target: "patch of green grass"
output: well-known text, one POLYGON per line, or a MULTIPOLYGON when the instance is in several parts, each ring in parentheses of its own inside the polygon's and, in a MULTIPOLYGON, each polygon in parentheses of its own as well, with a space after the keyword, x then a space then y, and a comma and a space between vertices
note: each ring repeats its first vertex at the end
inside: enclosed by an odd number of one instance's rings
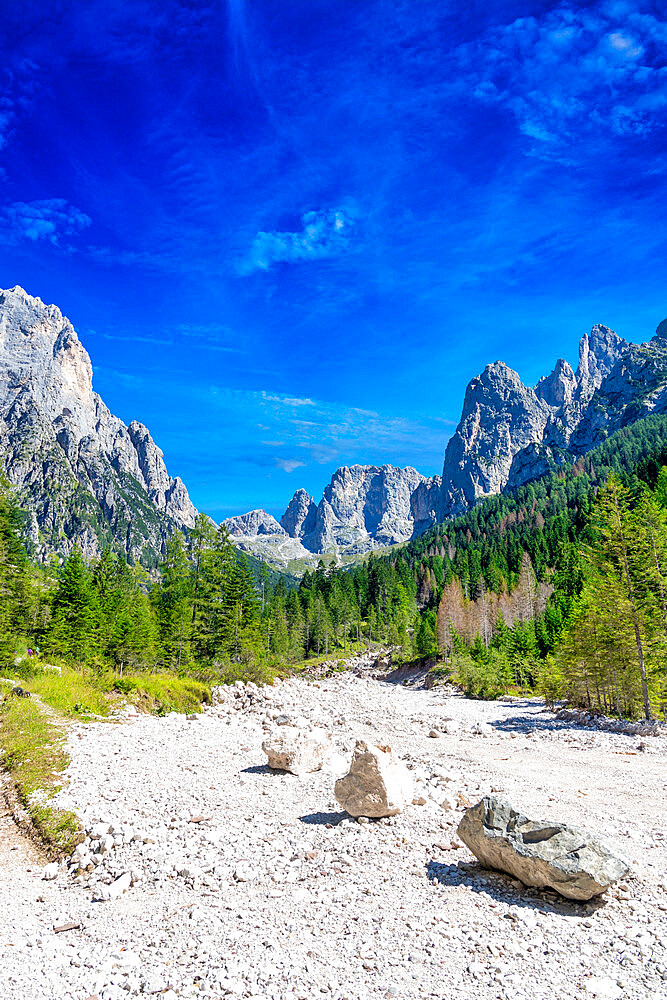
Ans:
POLYGON ((103 671, 82 667, 77 669, 61 663, 61 675, 45 670, 36 662, 29 669, 5 671, 9 677, 19 677, 21 685, 61 715, 86 721, 96 716, 108 716, 112 709, 126 702, 134 704, 140 711, 162 715, 172 711, 187 713, 200 712, 202 704, 211 702, 211 688, 209 683, 168 673, 140 673, 120 675, 108 670, 103 671))
POLYGON ((56 711, 67 717, 89 718, 93 716, 107 716, 113 705, 113 700, 109 698, 109 688, 104 682, 103 676, 97 675, 92 671, 76 670, 62 665, 62 676, 51 672, 35 672, 26 684, 31 693, 37 694, 47 704, 56 711))
POLYGON ((184 678, 169 674, 137 674, 113 678, 113 690, 121 693, 141 710, 161 715, 174 711, 182 713, 200 712, 202 703, 211 703, 211 689, 208 684, 189 678, 184 678))
POLYGON ((2 761, 14 781, 18 796, 28 814, 37 833, 52 855, 59 856, 70 854, 76 845, 83 840, 83 831, 76 814, 53 807, 49 802, 63 784, 61 776, 70 761, 65 748, 65 734, 49 721, 36 702, 9 696, 0 707, 0 738, 2 761))

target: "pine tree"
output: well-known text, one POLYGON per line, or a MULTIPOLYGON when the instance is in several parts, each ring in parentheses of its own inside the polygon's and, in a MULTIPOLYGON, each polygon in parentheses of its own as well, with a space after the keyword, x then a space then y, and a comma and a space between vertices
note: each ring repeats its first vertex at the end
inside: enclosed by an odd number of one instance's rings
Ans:
POLYGON ((60 655, 82 663, 88 663, 99 647, 100 616, 98 599, 93 587, 91 576, 79 549, 75 548, 65 561, 59 573, 58 584, 52 603, 53 622, 48 637, 48 645, 51 651, 60 655))

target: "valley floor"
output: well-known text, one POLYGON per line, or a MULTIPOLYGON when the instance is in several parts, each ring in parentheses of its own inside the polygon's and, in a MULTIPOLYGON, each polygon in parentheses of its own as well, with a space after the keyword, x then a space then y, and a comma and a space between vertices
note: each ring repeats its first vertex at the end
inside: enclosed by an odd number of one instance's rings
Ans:
POLYGON ((83 817, 87 830, 100 821, 112 827, 117 841, 94 870, 43 881, 42 862, 5 816, 0 819, 0 997, 4 1000, 120 1000, 136 994, 173 998, 251 997, 260 1000, 407 998, 542 1000, 595 997, 637 999, 667 997, 667 844, 665 739, 596 732, 556 720, 538 701, 472 702, 437 689, 427 691, 345 674, 321 681, 291 680, 267 689, 227 689, 226 699, 193 721, 177 715, 75 725, 70 734, 70 785, 60 798, 83 817), (460 794, 472 802, 493 789, 531 817, 563 821, 593 830, 632 864, 632 875, 598 904, 571 904, 553 894, 528 890, 506 878, 481 869, 455 839, 462 808, 445 809, 439 803, 460 794), (328 770, 299 778, 267 770, 260 742, 276 713, 326 724, 347 761, 358 737, 390 747, 412 767, 425 803, 389 820, 359 824, 339 813, 332 786, 346 763, 338 758, 328 770), (128 872, 134 883, 124 895, 100 901, 106 881, 128 872), (429 738, 449 718, 460 722, 460 732, 429 738), (81 928, 54 935, 53 926, 79 923, 81 928), (489 724, 490 736, 472 731, 479 722, 489 724))

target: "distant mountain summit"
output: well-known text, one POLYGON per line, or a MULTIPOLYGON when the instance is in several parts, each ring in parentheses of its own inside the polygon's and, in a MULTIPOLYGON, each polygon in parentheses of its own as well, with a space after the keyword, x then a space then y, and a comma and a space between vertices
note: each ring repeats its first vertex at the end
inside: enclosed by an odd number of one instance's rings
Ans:
POLYGON ((439 519, 463 512, 481 498, 499 493, 508 486, 517 486, 543 473, 562 451, 578 454, 600 444, 602 425, 592 431, 594 409, 593 398, 629 348, 629 344, 608 327, 597 325, 580 340, 578 368, 576 374, 567 361, 559 360, 551 374, 540 379, 534 388, 525 386, 517 373, 501 362, 491 364, 467 386, 460 422, 445 451, 439 519), (579 431, 579 442, 570 446, 579 431))
POLYGON ((0 457, 5 474, 19 492, 21 503, 30 516, 29 535, 36 555, 42 557, 53 551, 67 552, 77 543, 87 557, 97 554, 105 544, 126 553, 130 558, 154 566, 169 534, 177 528, 192 526, 197 513, 180 478, 169 477, 162 454, 145 426, 135 420, 128 426, 112 414, 92 386, 92 362, 69 321, 55 305, 46 305, 17 286, 0 292, 0 457))
MULTIPOLYGON (((618 429, 653 412, 667 413, 667 322, 663 320, 649 343, 630 344, 605 325, 597 325, 581 339, 577 371, 562 359, 533 387, 525 386, 517 373, 499 360, 489 365, 467 386, 460 423, 446 446, 442 476, 425 477, 412 467, 364 465, 343 466, 334 473, 319 502, 299 488, 279 520, 260 509, 224 521, 238 547, 283 567, 295 561, 314 563, 322 552, 349 559, 378 548, 401 543, 422 533, 434 523, 463 512, 482 499, 523 484, 591 450, 618 429)), ((169 475, 161 453, 146 427, 134 420, 127 426, 112 414, 92 386, 92 365, 72 326, 55 305, 47 305, 18 287, 0 292, 0 463, 28 516, 27 535, 35 556, 42 559, 52 552, 67 553, 76 543, 89 558, 107 545, 148 566, 156 566, 171 532, 193 526, 197 512, 182 481, 169 475)))
POLYGON ((265 511, 259 510, 227 519, 224 523, 238 547, 272 561, 285 564, 294 559, 307 559, 314 554, 330 552, 351 556, 361 554, 379 546, 387 546, 406 541, 413 536, 415 528, 412 499, 418 485, 426 479, 413 468, 399 468, 389 465, 378 466, 354 465, 340 468, 334 473, 318 505, 303 488, 295 493, 279 522, 265 511))
POLYGON ((467 386, 460 423, 446 446, 442 476, 427 478, 411 468, 364 466, 341 467, 333 476, 318 505, 305 490, 297 490, 279 523, 263 511, 256 512, 263 525, 257 534, 242 517, 225 521, 238 546, 274 561, 328 552, 349 556, 406 540, 422 533, 434 523, 462 513, 484 498, 521 485, 595 448, 612 432, 652 412, 667 413, 667 320, 662 321, 653 340, 641 345, 630 344, 607 326, 597 324, 580 340, 577 372, 565 360, 558 360, 552 372, 532 387, 524 385, 519 375, 499 360, 489 365, 467 386))

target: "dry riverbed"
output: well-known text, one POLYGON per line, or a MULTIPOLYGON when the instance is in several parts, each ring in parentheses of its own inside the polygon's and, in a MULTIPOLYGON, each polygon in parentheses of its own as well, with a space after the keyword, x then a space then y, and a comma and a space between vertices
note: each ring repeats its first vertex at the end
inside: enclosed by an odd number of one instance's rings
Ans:
POLYGON ((98 722, 71 728, 69 786, 59 797, 63 805, 79 813, 93 841, 79 851, 85 867, 77 872, 62 865, 53 881, 43 879, 44 863, 4 816, 0 820, 0 998, 28 1000, 120 1000, 138 994, 161 997, 250 997, 260 1000, 335 998, 505 998, 513 1000, 667 997, 667 845, 665 739, 598 732, 556 719, 537 701, 475 703, 439 690, 419 690, 345 674, 316 683, 295 679, 263 690, 228 689, 223 701, 195 719, 139 716, 117 724, 98 722), (493 790, 531 817, 567 822, 591 830, 631 863, 633 873, 600 903, 574 904, 481 869, 455 836, 464 805, 493 790), (413 769, 420 802, 393 819, 360 824, 339 813, 332 785, 349 760, 356 738, 390 747, 413 769), (339 755, 325 771, 298 778, 268 771, 260 743, 279 714, 327 726, 339 755), (80 925, 56 934, 53 927, 80 925))

